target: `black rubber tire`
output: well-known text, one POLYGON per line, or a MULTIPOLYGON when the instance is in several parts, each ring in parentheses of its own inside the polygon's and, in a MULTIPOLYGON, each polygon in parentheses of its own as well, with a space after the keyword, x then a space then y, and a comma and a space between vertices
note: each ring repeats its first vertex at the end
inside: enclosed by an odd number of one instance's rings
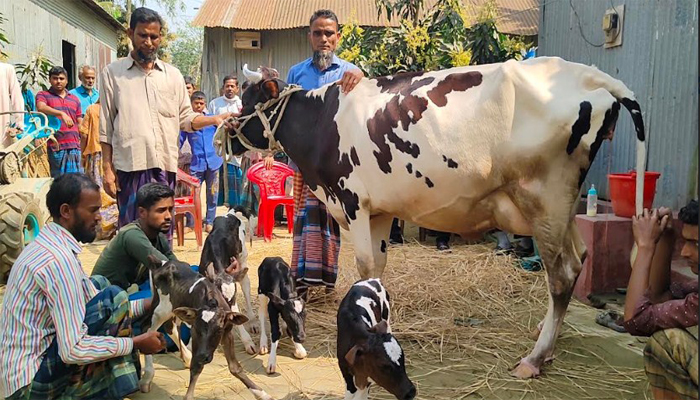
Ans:
POLYGON ((0 278, 4 283, 8 279, 11 268, 19 255, 25 247, 24 232, 24 227, 27 217, 33 214, 37 220, 40 230, 43 226, 45 221, 38 200, 30 193, 10 193, 0 199, 0 278))

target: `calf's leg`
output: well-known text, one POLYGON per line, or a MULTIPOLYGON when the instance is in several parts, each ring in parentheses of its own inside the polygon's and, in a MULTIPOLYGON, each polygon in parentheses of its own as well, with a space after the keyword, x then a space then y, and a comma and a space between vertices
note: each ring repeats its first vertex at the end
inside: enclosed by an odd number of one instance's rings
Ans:
MULTIPOLYGON (((147 332, 157 331, 163 323, 172 318, 172 307, 168 300, 164 302, 161 297, 161 300, 153 313, 152 322, 147 332)), ((146 393, 150 392, 152 380, 154 376, 153 355, 144 355, 145 363, 143 370, 143 375, 139 382, 139 387, 141 392, 146 393)))
POLYGON ((268 345, 268 341, 267 334, 265 328, 265 321, 267 318, 267 309, 269 301, 268 297, 263 294, 258 294, 258 314, 260 326, 260 345, 259 354, 262 355, 267 354, 269 350, 268 345))
POLYGON ((270 321, 271 339, 272 343, 268 360, 267 374, 274 374, 276 370, 276 354, 280 339, 281 335, 279 327, 279 314, 276 308, 272 304, 268 304, 267 310, 270 317, 270 321))
MULTIPOLYGON (((244 277, 240 283, 246 304, 246 312, 248 317, 248 321, 245 325, 246 328, 250 333, 255 334, 259 332, 259 326, 256 319, 253 311, 253 307, 251 299, 251 286, 250 279, 246 273, 244 277)), ((247 262, 243 261, 241 265, 242 268, 247 268, 247 262)))
POLYGON ((242 382, 251 392, 257 400, 274 400, 274 399, 247 377, 241 366, 238 362, 235 355, 233 331, 224 334, 222 341, 225 355, 230 373, 242 382))
MULTIPOLYGON (((252 355, 257 353, 257 349, 256 351, 255 345, 250 335, 243 325, 237 325, 236 328, 242 341, 247 353, 252 355)), ((231 307, 233 312, 239 313, 240 311, 238 306, 235 302, 231 307)))

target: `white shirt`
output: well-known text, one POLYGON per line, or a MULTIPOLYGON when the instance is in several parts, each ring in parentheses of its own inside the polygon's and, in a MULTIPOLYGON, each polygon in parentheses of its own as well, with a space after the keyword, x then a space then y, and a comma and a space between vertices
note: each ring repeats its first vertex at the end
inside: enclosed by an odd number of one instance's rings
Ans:
MULTIPOLYGON (((238 96, 235 96, 231 99, 226 98, 225 96, 221 96, 212 100, 209 104, 208 109, 211 114, 216 115, 232 112, 236 113, 240 113, 242 109, 242 102, 238 96)), ((240 167, 242 158, 241 156, 233 156, 228 161, 229 164, 240 167)))

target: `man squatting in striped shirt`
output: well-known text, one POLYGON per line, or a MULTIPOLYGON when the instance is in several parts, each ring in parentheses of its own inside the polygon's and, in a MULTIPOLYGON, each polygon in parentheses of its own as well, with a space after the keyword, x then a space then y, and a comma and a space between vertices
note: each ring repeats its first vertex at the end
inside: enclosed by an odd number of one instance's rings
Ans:
POLYGON ((84 174, 65 174, 54 180, 47 195, 47 205, 53 221, 45 226, 35 240, 26 247, 14 264, 8 282, 0 316, 0 388, 3 398, 18 399, 91 398, 122 398, 138 389, 137 352, 152 354, 162 350, 166 344, 161 333, 151 332, 132 337, 131 321, 143 314, 150 308, 150 299, 129 302, 127 293, 117 286, 110 286, 106 278, 99 276, 87 277, 78 258, 81 248, 79 242, 89 243, 95 240, 101 202, 99 187, 84 174))

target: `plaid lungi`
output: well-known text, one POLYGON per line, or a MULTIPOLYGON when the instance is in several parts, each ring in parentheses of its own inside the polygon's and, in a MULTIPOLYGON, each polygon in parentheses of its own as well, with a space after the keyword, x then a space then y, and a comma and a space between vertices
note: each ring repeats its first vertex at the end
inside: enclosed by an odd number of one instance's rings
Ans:
POLYGON ((259 187, 251 182, 247 177, 247 173, 249 169, 253 164, 252 160, 248 156, 244 156, 241 162, 241 171, 242 183, 240 201, 240 205, 250 210, 254 215, 258 214, 259 187))
MULTIPOLYGON (((39 399, 43 400, 56 399, 120 399, 137 390, 139 378, 138 364, 138 354, 134 352, 127 356, 117 357, 86 365, 67 365, 62 361, 58 352, 58 346, 55 339, 45 354, 39 369, 31 383, 13 394, 7 399, 39 399)), ((100 292, 87 303, 85 321, 89 335, 98 336, 131 337, 132 333, 129 301, 127 293, 117 286, 109 286, 107 279, 101 276, 94 276, 90 278, 100 292)))
POLYGON ((102 176, 103 172, 102 157, 102 152, 96 152, 91 154, 85 155, 83 157, 82 164, 86 174, 96 183, 102 188, 103 187, 102 176))
POLYGON ((685 329, 667 329, 654 333, 648 342, 644 350, 644 359, 646 374, 652 387, 675 393, 682 399, 698 399, 698 325, 685 329))
MULTIPOLYGON (((321 285, 334 288, 338 270, 338 259, 340 247, 340 231, 339 226, 328 211, 325 205, 317 199, 305 184, 300 192, 299 204, 303 204, 303 207, 299 207, 294 221, 293 248, 291 263, 292 274, 296 281, 299 291, 303 291, 306 286, 321 285)), ((297 192, 295 184, 295 197, 297 192)))
MULTIPOLYGON (((147 183, 154 182, 162 183, 167 185, 174 190, 176 182, 176 173, 161 170, 156 168, 146 170, 127 172, 117 170, 117 179, 120 189, 117 194, 117 203, 119 210, 118 228, 120 228, 134 221, 138 218, 138 208, 136 204, 136 194, 139 188, 147 183)), ((170 243, 172 238, 172 228, 174 224, 171 224, 171 228, 167 236, 170 243)))
POLYGON ((223 190, 219 190, 218 205, 226 205, 229 207, 233 207, 241 204, 243 185, 243 176, 241 168, 224 162, 220 174, 220 181, 219 188, 227 188, 227 193, 223 190), (223 180, 226 179, 227 187, 225 186, 223 180), (224 167, 226 172, 224 174, 224 167))
POLYGON ((81 163, 81 153, 80 149, 68 149, 56 151, 49 149, 48 156, 51 173, 51 177, 55 178, 64 174, 75 173, 82 173, 83 169, 81 163))

